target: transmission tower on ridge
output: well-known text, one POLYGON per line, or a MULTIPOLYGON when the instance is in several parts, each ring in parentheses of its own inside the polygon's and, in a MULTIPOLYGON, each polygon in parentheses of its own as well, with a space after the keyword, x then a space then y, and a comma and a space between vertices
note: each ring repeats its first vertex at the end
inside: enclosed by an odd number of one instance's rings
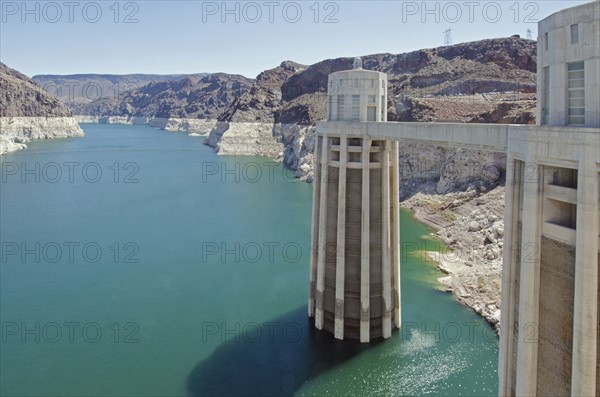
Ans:
POLYGON ((444 31, 444 45, 452 45, 452 40, 451 29, 448 29, 444 31))
POLYGON ((531 29, 527 29, 527 33, 526 37, 528 40, 532 40, 533 36, 532 34, 532 30, 531 29))

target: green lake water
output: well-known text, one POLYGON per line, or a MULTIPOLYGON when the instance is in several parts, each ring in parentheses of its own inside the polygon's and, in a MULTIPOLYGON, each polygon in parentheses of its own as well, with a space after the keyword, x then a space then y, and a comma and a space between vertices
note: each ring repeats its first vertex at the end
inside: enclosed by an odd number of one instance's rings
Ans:
POLYGON ((429 230, 412 220, 408 212, 401 213, 401 240, 406 253, 402 259, 402 326, 390 339, 369 345, 335 340, 327 333, 314 331, 307 314, 312 185, 295 181, 292 173, 267 158, 216 156, 201 138, 165 132, 145 126, 83 125, 86 137, 32 142, 27 150, 3 155, 0 206, 1 261, 0 272, 0 394, 8 396, 167 396, 234 395, 360 396, 441 395, 497 396, 497 337, 485 322, 446 293, 435 290, 435 279, 442 276, 431 263, 424 263, 415 247, 434 250, 437 244, 429 230))

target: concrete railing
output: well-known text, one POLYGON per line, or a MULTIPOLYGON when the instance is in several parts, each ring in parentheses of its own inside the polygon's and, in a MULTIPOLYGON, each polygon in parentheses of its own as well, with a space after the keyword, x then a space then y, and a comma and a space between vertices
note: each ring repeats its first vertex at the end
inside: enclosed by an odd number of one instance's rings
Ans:
POLYGON ((366 135, 373 139, 397 140, 420 143, 430 143, 435 145, 484 150, 499 152, 506 152, 508 147, 508 132, 511 127, 520 128, 518 126, 491 124, 447 123, 401 122, 357 122, 341 121, 333 122, 317 122, 317 133, 324 134, 355 136, 360 137, 366 135))

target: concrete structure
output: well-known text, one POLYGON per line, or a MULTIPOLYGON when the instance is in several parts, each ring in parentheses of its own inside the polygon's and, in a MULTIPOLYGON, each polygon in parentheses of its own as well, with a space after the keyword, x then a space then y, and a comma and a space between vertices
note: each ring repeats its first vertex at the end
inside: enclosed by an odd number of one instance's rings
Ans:
POLYGON ((539 102, 537 118, 541 125, 557 126, 598 127, 600 123, 600 77, 598 73, 600 66, 599 50, 600 42, 600 3, 597 1, 558 12, 540 21, 538 29, 538 96, 539 102))
MULTIPOLYGON (((315 150, 316 154, 313 218, 313 257, 311 262, 309 315, 315 318, 315 328, 331 331, 337 339, 351 338, 367 342, 374 338, 390 338, 393 328, 400 327, 399 223, 398 144, 389 140, 373 139, 364 134, 337 128, 328 133, 319 132, 315 150)), ((346 120, 348 127, 367 121, 383 122, 387 121, 387 75, 378 72, 363 70, 360 59, 356 59, 353 70, 334 73, 329 77, 329 95, 328 117, 330 121, 346 120)))
POLYGON ((596 396, 600 391, 600 366, 598 326, 599 252, 600 90, 600 2, 596 1, 553 14, 539 23, 538 52, 538 127, 521 127, 509 133, 502 296, 501 339, 499 369, 501 395, 596 396))
POLYGON ((390 312, 393 326, 400 327, 400 271, 398 265, 398 156, 396 140, 408 141, 503 152, 507 152, 507 162, 500 354, 499 363, 500 395, 542 396, 595 396, 600 394, 600 330, 599 323, 600 269, 600 2, 596 1, 559 12, 540 22, 538 46, 538 126, 473 124, 386 123, 383 104, 376 99, 385 94, 385 88, 368 81, 375 79, 384 85, 385 75, 359 69, 331 74, 330 78, 328 120, 318 124, 313 215, 313 245, 316 249, 311 262, 311 288, 309 312, 317 328, 329 330, 339 339, 359 337, 362 342, 390 335, 390 312))

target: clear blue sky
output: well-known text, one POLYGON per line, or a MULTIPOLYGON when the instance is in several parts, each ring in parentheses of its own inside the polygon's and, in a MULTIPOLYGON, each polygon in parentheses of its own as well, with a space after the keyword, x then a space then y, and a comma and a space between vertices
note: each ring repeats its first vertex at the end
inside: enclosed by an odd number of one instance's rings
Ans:
POLYGON ((537 22, 555 11, 590 1, 428 1, 423 8, 423 1, 285 1, 227 2, 226 7, 232 13, 226 13, 222 1, 73 1, 69 6, 67 0, 29 2, 0 0, 0 61, 30 76, 38 74, 111 73, 155 73, 160 74, 210 72, 236 73, 251 77, 286 60, 309 64, 330 58, 388 52, 399 53, 444 45, 444 30, 452 29, 452 42, 457 43, 519 34, 524 38, 529 28, 537 38, 537 22))

